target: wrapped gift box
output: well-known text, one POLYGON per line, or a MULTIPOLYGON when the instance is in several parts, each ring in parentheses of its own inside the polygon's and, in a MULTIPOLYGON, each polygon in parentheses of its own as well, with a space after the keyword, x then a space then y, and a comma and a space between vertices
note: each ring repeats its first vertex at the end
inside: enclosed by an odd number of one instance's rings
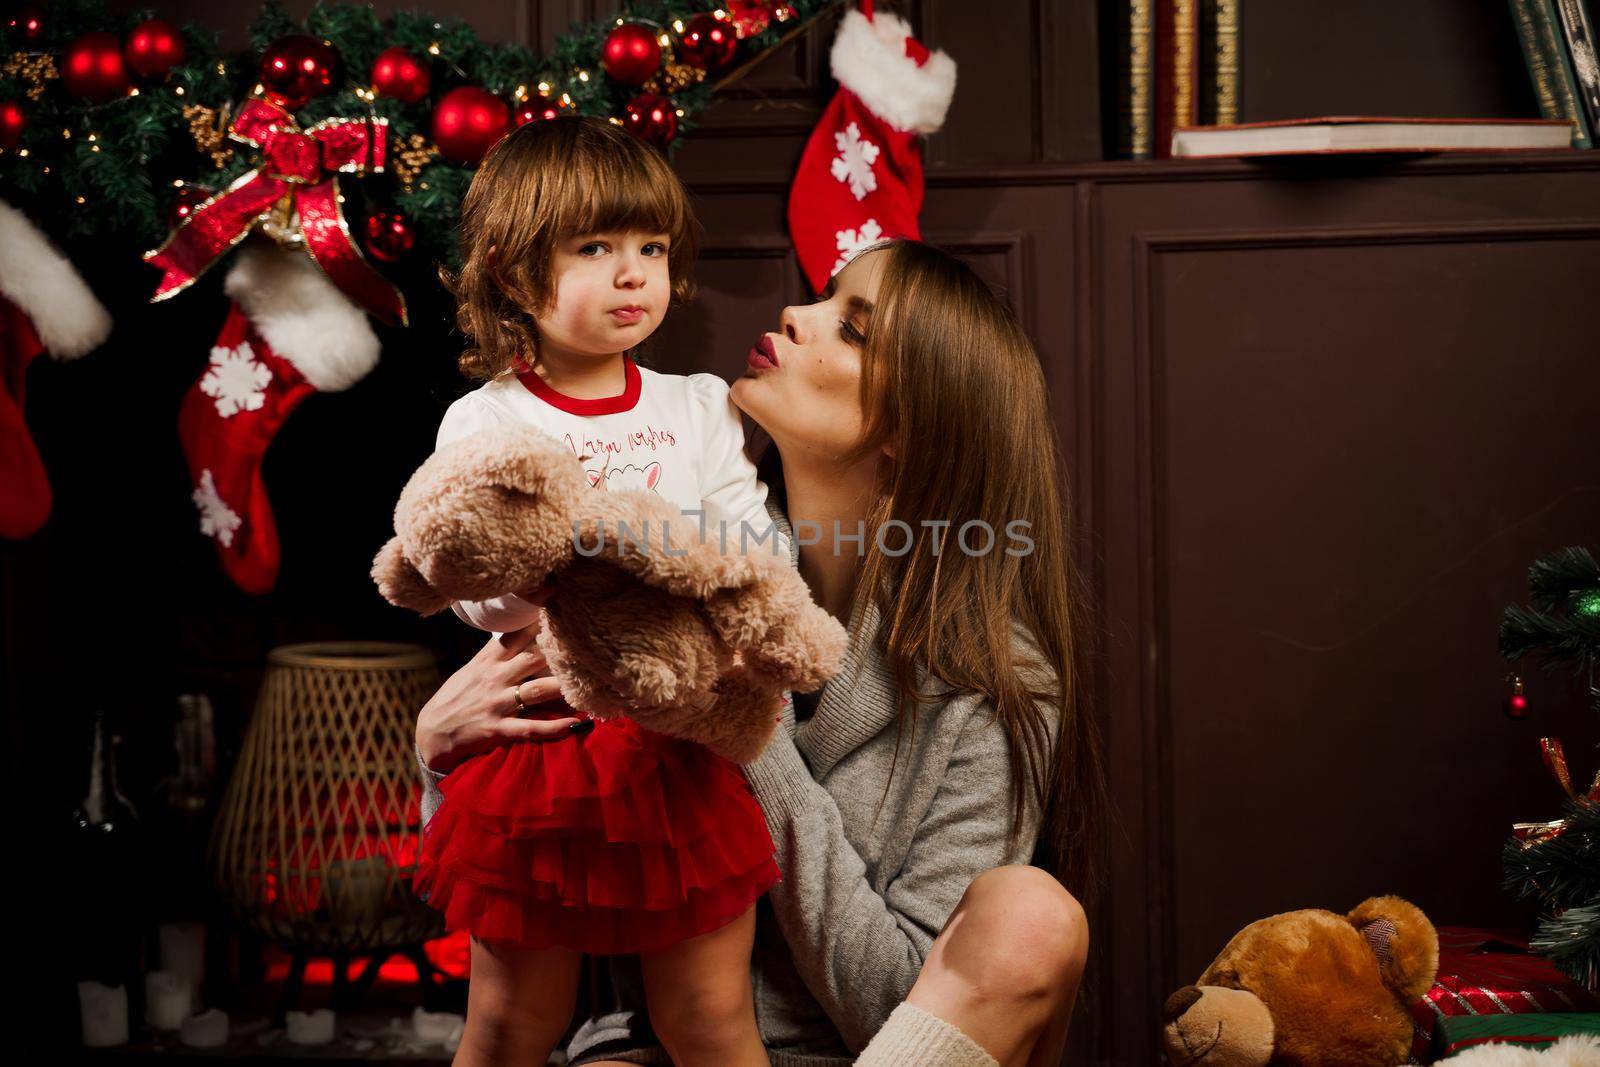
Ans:
MULTIPOLYGON (((1474 1026, 1444 1022, 1468 1017, 1539 1016, 1544 1020, 1563 1014, 1600 1012, 1600 997, 1562 975, 1552 964, 1530 951, 1526 936, 1513 931, 1452 927, 1438 928, 1440 944, 1439 971, 1433 988, 1411 1006, 1414 1024, 1413 1059, 1424 1064, 1443 1053, 1447 1041, 1510 1039, 1493 1031, 1470 1033, 1474 1026)), ((1596 1032, 1586 1027, 1556 1032, 1596 1032)), ((1546 1029, 1555 1024, 1538 1024, 1546 1029)))
POLYGON ((1477 1015, 1446 1017, 1437 1021, 1432 1052, 1435 1061, 1473 1046, 1490 1042, 1508 1043, 1543 1049, 1566 1034, 1600 1034, 1600 1013, 1552 1013, 1477 1015))

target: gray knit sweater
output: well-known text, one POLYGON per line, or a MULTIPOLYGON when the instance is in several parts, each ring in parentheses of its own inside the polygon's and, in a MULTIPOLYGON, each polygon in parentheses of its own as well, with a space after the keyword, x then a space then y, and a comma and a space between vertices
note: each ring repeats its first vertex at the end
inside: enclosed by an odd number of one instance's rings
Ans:
MULTIPOLYGON (((795 718, 792 704, 785 708, 783 727, 760 758, 745 768, 773 838, 782 879, 759 901, 751 973, 758 1026, 774 1067, 845 1067, 910 991, 933 942, 974 876, 994 866, 1030 861, 1041 815, 1031 800, 1015 847, 1005 848, 1011 812, 1008 742, 987 698, 921 678, 918 684, 943 700, 919 707, 914 730, 906 729, 896 762, 896 702, 892 677, 880 653, 877 610, 869 605, 853 622, 842 668, 823 690, 813 715, 795 718)), ((640 1063, 670 1063, 650 1032, 637 956, 611 956, 597 960, 602 998, 568 1047, 572 1065, 608 1058, 640 1063)), ((424 767, 424 818, 438 806, 438 777, 424 767)), ((795 556, 794 539, 782 511, 768 505, 795 556)), ((1033 649, 1019 632, 1016 649, 1023 656, 1033 649)))

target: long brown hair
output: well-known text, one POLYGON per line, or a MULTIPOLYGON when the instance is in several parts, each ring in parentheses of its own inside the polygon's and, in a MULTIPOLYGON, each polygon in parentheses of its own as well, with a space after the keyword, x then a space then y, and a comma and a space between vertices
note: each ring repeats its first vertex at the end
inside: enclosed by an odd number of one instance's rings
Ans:
POLYGON ((519 355, 531 364, 537 360, 537 331, 534 315, 547 309, 554 292, 553 255, 557 244, 578 235, 606 231, 664 232, 669 236, 668 267, 675 299, 682 303, 693 295, 692 271, 698 248, 697 224, 682 184, 660 153, 622 128, 595 118, 567 116, 527 123, 509 133, 493 147, 475 173, 462 203, 459 238, 463 265, 457 273, 441 267, 440 279, 457 301, 456 324, 470 343, 458 361, 464 375, 489 380, 506 370, 519 355))
MULTIPOLYGON (((1008 843, 1015 844, 1028 790, 1044 812, 1034 858, 1089 906, 1102 875, 1106 790, 1099 734, 1090 699, 1088 602, 1070 550, 1069 510, 1042 368, 1035 350, 1009 308, 961 260, 921 242, 899 240, 871 249, 886 258, 862 348, 861 402, 866 419, 862 440, 847 463, 873 455, 888 441, 896 458, 882 465, 865 529, 875 531, 899 519, 912 533, 888 532, 880 539, 868 536, 850 613, 853 619, 867 596, 875 597, 882 616, 884 652, 900 694, 897 730, 915 729, 915 707, 941 698, 917 689, 917 669, 957 689, 987 696, 1010 741, 1013 818, 1008 843), (961 550, 956 538, 964 522, 985 521, 996 532, 992 551, 977 552, 985 539, 976 533, 968 542, 975 555, 961 550), (1012 626, 1019 626, 1036 646, 1030 659, 1016 656, 1012 626), (1036 701, 1058 709, 1054 724, 1036 701)), ((772 449, 763 468, 779 479, 772 449)))

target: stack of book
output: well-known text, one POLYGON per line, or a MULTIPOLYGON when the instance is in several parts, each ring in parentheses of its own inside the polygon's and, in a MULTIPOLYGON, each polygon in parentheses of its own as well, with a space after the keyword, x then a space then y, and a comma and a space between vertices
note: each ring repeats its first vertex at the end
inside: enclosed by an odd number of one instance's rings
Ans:
POLYGON ((1579 148, 1592 148, 1600 128, 1600 69, 1591 22, 1584 0, 1508 0, 1541 111, 1544 118, 1568 120, 1573 126, 1572 145, 1579 148))
POLYGON ((1105 56, 1115 90, 1105 119, 1112 134, 1106 147, 1113 158, 1149 159, 1169 156, 1172 132, 1177 126, 1235 124, 1239 115, 1239 0, 1112 0, 1102 6, 1109 54, 1105 56))
POLYGON ((1364 152, 1519 151, 1592 147, 1600 135, 1600 62, 1587 6, 1600 0, 1510 0, 1506 31, 1518 33, 1543 119, 1378 117, 1337 115, 1240 124, 1240 0, 1102 0, 1109 89, 1105 113, 1108 157, 1130 159, 1212 156, 1258 156, 1364 152))

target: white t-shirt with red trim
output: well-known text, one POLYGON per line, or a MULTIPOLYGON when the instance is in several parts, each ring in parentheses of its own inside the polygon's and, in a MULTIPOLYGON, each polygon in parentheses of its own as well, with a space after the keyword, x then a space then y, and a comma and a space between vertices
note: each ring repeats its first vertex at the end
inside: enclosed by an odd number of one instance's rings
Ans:
MULTIPOLYGON (((492 426, 529 425, 549 433, 581 457, 591 485, 598 489, 633 488, 654 491, 685 511, 702 511, 708 537, 724 529, 729 550, 774 551, 787 560, 788 551, 765 509, 767 490, 744 451, 744 432, 727 384, 714 374, 672 375, 640 367, 624 356, 626 388, 616 396, 594 399, 574 398, 553 390, 534 370, 509 371, 454 402, 443 416, 435 444, 438 448, 492 426), (747 524, 749 534, 741 542, 741 524, 747 524)), ((539 607, 513 594, 485 601, 455 602, 455 614, 480 629, 503 633, 535 622, 539 607)))

